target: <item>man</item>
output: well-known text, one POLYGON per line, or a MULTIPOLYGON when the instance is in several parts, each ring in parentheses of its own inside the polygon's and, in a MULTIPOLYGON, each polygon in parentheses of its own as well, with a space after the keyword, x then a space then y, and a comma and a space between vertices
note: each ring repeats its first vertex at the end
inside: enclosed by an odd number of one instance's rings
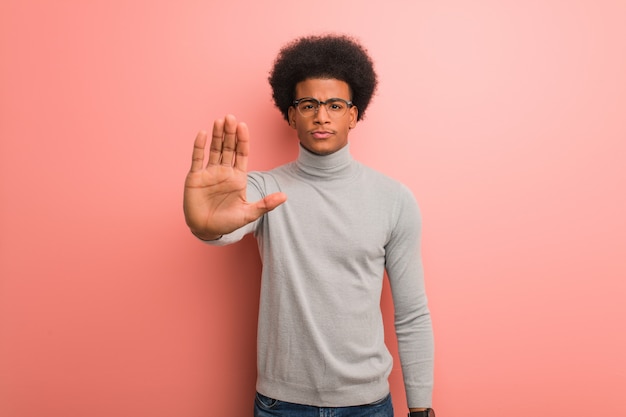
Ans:
POLYGON ((232 244, 250 232, 256 236, 263 264, 258 331, 256 416, 393 416, 388 380, 393 360, 385 345, 380 302, 383 274, 386 269, 394 301, 396 330, 409 408, 412 416, 432 416, 431 403, 433 379, 433 343, 431 322, 425 294, 420 250, 421 220, 418 207, 410 191, 403 185, 355 161, 350 155, 348 135, 364 114, 378 83, 371 58, 358 42, 346 36, 308 36, 293 41, 280 51, 269 78, 276 106, 297 134, 300 146, 297 160, 269 171, 247 173, 249 134, 247 126, 230 115, 215 121, 206 165, 207 132, 200 132, 195 140, 192 165, 185 184, 184 209, 188 226, 197 237, 213 245, 232 244))

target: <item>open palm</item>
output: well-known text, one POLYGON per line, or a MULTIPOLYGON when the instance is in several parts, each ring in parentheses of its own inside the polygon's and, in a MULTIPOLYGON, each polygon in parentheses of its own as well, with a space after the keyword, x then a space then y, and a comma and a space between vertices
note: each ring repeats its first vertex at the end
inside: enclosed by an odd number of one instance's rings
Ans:
POLYGON ((284 202, 287 197, 282 193, 273 193, 256 202, 249 203, 246 199, 247 173, 247 163, 249 148, 249 134, 247 126, 243 123, 238 123, 234 116, 228 115, 223 119, 219 119, 214 122, 208 160, 205 167, 204 163, 207 138, 207 133, 203 131, 199 132, 194 143, 191 168, 186 177, 184 195, 184 212, 186 221, 192 232, 201 239, 212 240, 231 232, 255 220, 284 202))

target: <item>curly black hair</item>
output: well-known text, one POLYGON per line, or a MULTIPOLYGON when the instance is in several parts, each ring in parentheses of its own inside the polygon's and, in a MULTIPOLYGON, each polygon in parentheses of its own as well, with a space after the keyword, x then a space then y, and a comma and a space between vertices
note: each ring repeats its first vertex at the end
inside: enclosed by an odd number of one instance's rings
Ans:
POLYGON ((345 35, 315 35, 298 38, 283 47, 276 58, 268 79, 273 91, 273 101, 282 114, 285 120, 289 121, 288 116, 288 110, 294 99, 296 85, 300 82, 311 78, 336 79, 346 82, 349 86, 352 94, 351 100, 358 110, 357 120, 361 120, 377 86, 377 76, 374 70, 374 65, 365 48, 355 39, 345 35))

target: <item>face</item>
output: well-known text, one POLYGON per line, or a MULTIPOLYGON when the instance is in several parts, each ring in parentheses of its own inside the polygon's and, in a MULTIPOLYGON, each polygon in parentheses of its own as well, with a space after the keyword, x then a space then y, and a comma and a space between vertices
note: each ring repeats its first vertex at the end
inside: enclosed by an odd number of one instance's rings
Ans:
MULTIPOLYGON (((294 107, 289 107, 289 125, 296 130, 300 142, 303 147, 313 153, 320 155, 327 155, 335 152, 344 147, 348 142, 348 132, 356 126, 358 110, 354 105, 342 116, 331 116, 323 104, 315 114, 309 117, 305 117, 294 107)), ((350 102, 351 97, 349 85, 345 82, 335 79, 308 79, 297 84, 295 94, 296 99, 311 97, 323 102, 331 98, 341 98, 350 102)))

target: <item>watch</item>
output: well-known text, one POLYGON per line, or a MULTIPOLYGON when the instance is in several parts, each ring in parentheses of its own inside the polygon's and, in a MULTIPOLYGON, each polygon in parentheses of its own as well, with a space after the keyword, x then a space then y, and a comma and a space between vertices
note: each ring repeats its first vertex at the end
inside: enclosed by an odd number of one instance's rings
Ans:
POLYGON ((410 412, 407 417, 435 417, 435 413, 433 409, 431 408, 430 408, 425 409, 427 410, 410 412))

